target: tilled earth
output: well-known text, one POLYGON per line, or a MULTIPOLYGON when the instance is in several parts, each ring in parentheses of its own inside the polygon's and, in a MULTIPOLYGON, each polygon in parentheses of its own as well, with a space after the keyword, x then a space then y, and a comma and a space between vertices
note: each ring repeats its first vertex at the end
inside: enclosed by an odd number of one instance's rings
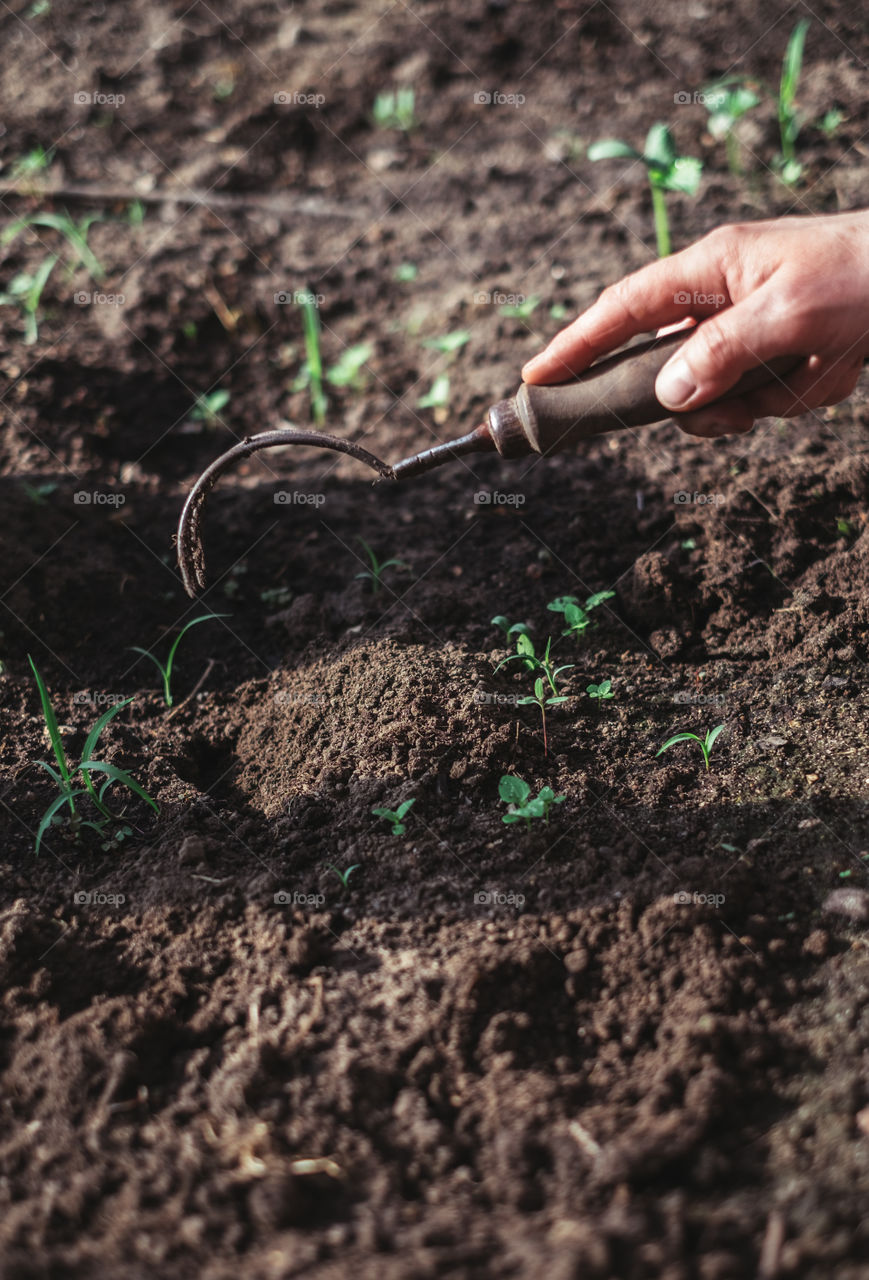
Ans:
MULTIPOLYGON (((800 5, 483 4, 50 4, 5 12, 1 150, 4 221, 38 211, 102 214, 89 233, 105 279, 54 269, 30 345, 15 307, 3 306, 1 524, 3 539, 0 968, 0 1268, 4 1277, 522 1276, 731 1280, 869 1275, 866 879, 869 409, 862 388, 848 404, 714 445, 688 440, 671 425, 600 439, 578 455, 528 463, 469 458, 415 482, 376 485, 350 460, 287 450, 238 467, 211 496, 205 522, 211 584, 200 603, 184 597, 171 536, 189 482, 234 439, 284 420, 308 423, 307 393, 291 389, 304 356, 296 290, 319 293, 326 366, 356 342, 372 345, 360 386, 330 389, 329 427, 391 460, 466 429, 515 384, 520 364, 609 281, 651 259, 651 218, 641 173, 584 159, 589 142, 612 133, 639 142, 654 119, 669 119, 682 149, 707 163, 699 198, 670 203, 677 247, 724 221, 855 208, 865 199, 865 22, 832 2, 813 11, 800 99, 809 122, 835 105, 845 120, 831 136, 808 123, 801 138, 805 180, 790 191, 768 169, 778 138, 769 98, 744 122, 742 179, 730 175, 700 104, 673 101, 732 69, 772 86, 800 5), (53 793, 36 761, 51 755, 26 654, 46 676, 71 759, 110 701, 136 696, 105 731, 101 752, 148 787, 161 815, 113 788, 128 838, 51 827, 37 859, 33 835, 53 793), (548 753, 525 671, 494 668, 508 652, 491 617, 526 621, 539 647, 561 630, 549 600, 613 590, 583 637, 556 639, 570 700, 547 713, 548 753), (565 795, 546 824, 504 826, 497 784, 505 772, 565 795), (165 653, 182 623, 210 610, 229 616, 193 629, 178 649, 171 711, 134 644, 165 653), (418 126, 408 133, 374 126, 373 98, 395 85, 413 85, 418 126), (692 743, 654 754, 671 733, 724 724, 707 770, 692 743), (450 376, 450 415, 416 405, 440 373, 450 376), (396 565, 373 593, 359 537, 396 565), (415 799, 400 836, 370 811, 415 799), (497 294, 541 298, 525 318, 501 314, 497 294), (460 327, 472 337, 452 356, 423 343, 460 327), (15 163, 39 146, 53 152, 47 169, 22 177, 15 163), (229 391, 214 420, 192 414, 198 396, 229 391), (595 704, 585 686, 609 678, 615 697, 595 704)), ((44 226, 4 246, 3 288, 64 244, 44 226)))

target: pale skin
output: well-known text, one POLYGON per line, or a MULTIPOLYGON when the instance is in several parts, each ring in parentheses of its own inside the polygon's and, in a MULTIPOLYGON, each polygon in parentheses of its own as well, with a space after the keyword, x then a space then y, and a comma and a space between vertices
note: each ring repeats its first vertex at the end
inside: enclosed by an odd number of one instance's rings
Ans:
POLYGON ((523 379, 531 384, 564 382, 638 334, 696 323, 696 330, 658 376, 655 393, 685 432, 707 438, 749 432, 757 419, 770 416, 789 418, 845 400, 854 389, 869 351, 869 211, 823 216, 796 217, 720 227, 685 250, 647 266, 605 289, 596 302, 561 332, 522 369, 523 379), (803 357, 793 372, 746 396, 703 408, 727 393, 745 372, 778 356, 803 357))

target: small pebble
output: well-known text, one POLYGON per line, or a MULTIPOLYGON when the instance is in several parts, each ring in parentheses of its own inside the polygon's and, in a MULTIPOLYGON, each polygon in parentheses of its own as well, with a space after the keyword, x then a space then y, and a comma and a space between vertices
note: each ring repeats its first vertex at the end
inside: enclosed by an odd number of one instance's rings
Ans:
POLYGON ((843 916, 852 921, 862 923, 869 921, 869 892, 862 889, 849 887, 834 890, 828 895, 823 904, 822 911, 843 916))

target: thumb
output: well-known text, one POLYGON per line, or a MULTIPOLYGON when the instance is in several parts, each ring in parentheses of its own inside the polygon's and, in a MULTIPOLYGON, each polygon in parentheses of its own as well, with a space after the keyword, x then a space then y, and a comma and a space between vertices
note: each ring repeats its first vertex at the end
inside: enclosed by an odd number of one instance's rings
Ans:
POLYGON ((746 372, 782 354, 780 325, 772 322, 762 288, 747 299, 697 325, 691 335, 662 368, 656 380, 655 392, 662 405, 674 411, 685 412, 692 411, 726 394, 746 372))

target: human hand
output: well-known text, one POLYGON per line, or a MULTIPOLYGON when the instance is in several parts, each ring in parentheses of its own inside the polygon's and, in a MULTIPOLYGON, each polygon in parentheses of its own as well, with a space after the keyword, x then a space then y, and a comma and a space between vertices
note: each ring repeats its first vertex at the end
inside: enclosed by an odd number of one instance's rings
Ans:
POLYGON ((680 253, 654 262, 606 289, 591 307, 557 335, 522 371, 526 383, 563 382, 639 333, 694 320, 700 323, 658 375, 655 394, 685 432, 708 438, 749 431, 756 419, 767 416, 790 417, 845 399, 853 391, 869 350, 869 212, 772 220, 720 227, 680 253), (703 408, 727 393, 745 372, 777 356, 803 356, 794 370, 751 393, 703 408))

